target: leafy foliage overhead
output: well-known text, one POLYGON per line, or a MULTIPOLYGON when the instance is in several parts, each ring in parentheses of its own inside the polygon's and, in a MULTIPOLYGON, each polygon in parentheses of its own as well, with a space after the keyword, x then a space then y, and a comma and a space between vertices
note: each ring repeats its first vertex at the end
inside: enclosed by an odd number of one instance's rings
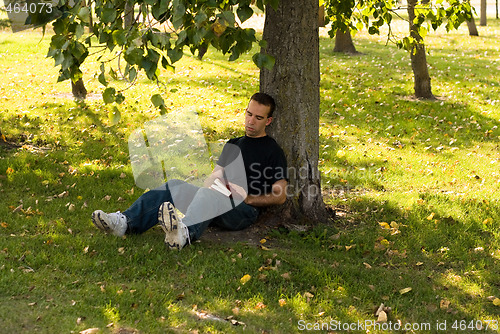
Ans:
MULTIPOLYGON (((345 31, 349 29, 355 31, 360 30, 366 27, 370 34, 380 34, 380 27, 386 24, 390 27, 392 21, 394 17, 404 18, 404 14, 407 9, 407 4, 396 0, 325 0, 326 15, 331 24, 330 36, 334 37, 337 30, 345 31)), ((411 23, 413 28, 423 39, 430 29, 435 30, 444 25, 447 31, 457 29, 463 22, 471 19, 473 10, 469 0, 414 0, 409 2, 415 9, 416 18, 411 23)), ((399 47, 410 51, 417 42, 412 36, 407 36, 403 38, 397 38, 389 28, 388 39, 396 43, 399 47)))
MULTIPOLYGON (((57 17, 34 13, 30 15, 29 22, 35 26, 44 26, 51 21, 55 33, 52 38, 48 54, 60 68, 58 81, 71 79, 75 82, 82 78, 81 65, 89 57, 91 47, 100 55, 98 59, 102 64, 100 68, 99 82, 107 87, 102 95, 106 103, 119 102, 123 101, 123 95, 107 84, 106 71, 112 60, 125 61, 125 68, 120 76, 133 83, 142 69, 150 80, 158 80, 159 66, 169 70, 174 70, 173 64, 182 58, 185 46, 189 48, 193 54, 197 52, 202 55, 210 44, 224 54, 229 54, 229 61, 237 60, 240 55, 250 50, 255 42, 265 47, 265 42, 257 39, 255 29, 243 28, 239 25, 249 19, 255 13, 253 4, 262 11, 265 5, 277 6, 278 0, 131 0, 92 0, 88 3, 82 0, 75 3, 70 0, 62 0, 54 11, 57 17), (125 24, 125 18, 132 14, 131 24, 125 24), (91 34, 84 34, 87 27, 91 28, 91 34), (113 57, 105 58, 111 53, 113 57)), ((258 67, 272 68, 275 59, 267 55, 258 53, 252 58, 258 67)), ((163 105, 156 95, 154 105, 163 105)), ((112 68, 108 73, 113 77, 118 75, 112 68)))

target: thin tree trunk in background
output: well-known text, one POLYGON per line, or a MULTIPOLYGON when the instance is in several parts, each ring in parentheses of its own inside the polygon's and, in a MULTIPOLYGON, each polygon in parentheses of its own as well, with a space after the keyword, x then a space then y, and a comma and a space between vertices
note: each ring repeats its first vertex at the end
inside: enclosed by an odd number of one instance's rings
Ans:
POLYGON ((126 29, 130 28, 133 24, 134 20, 134 5, 132 1, 127 0, 125 3, 124 16, 124 28, 126 29))
POLYGON ((82 79, 80 79, 76 82, 73 82, 71 79, 71 84, 73 96, 76 99, 81 100, 85 100, 87 93, 87 91, 84 85, 84 83, 82 79))
POLYGON ((410 51, 411 64, 414 76, 414 86, 415 96, 418 98, 431 99, 435 99, 431 89, 431 81, 428 70, 425 47, 422 37, 419 35, 417 27, 413 24, 415 17, 415 7, 417 3, 417 0, 408 0, 408 9, 407 9, 409 17, 410 35, 415 39, 416 43, 410 51))
POLYGON ((480 26, 486 26, 487 24, 487 0, 481 0, 480 5, 480 26))

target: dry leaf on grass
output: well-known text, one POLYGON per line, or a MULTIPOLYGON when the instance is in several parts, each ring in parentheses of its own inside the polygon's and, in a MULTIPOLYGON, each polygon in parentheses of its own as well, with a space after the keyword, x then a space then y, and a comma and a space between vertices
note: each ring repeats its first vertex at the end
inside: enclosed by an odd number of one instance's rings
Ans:
POLYGON ((251 278, 251 276, 247 274, 243 276, 240 280, 241 284, 243 284, 243 285, 247 283, 251 278))

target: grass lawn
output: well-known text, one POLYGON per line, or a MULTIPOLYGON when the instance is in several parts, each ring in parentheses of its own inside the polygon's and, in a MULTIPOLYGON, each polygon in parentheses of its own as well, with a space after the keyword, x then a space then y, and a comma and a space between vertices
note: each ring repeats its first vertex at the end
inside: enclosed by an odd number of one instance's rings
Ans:
POLYGON ((159 86, 144 79, 126 91, 127 100, 120 106, 121 120, 116 124, 111 123, 110 111, 96 95, 101 89, 97 79, 98 63, 84 64, 84 79, 91 96, 84 105, 71 101, 69 82, 56 83, 57 71, 46 55, 49 37, 36 32, 0 32, 0 128, 8 140, 24 145, 18 149, 0 149, 0 333, 74 333, 98 327, 100 333, 293 333, 316 329, 323 332, 358 332, 358 321, 371 333, 394 332, 398 325, 407 326, 405 333, 474 333, 479 326, 485 332, 499 332, 500 315, 500 129, 500 50, 498 42, 500 22, 491 19, 476 38, 469 38, 465 26, 450 34, 437 33, 427 36, 428 58, 436 102, 412 100, 413 79, 408 55, 381 38, 359 33, 354 38, 360 56, 333 54, 333 40, 321 39, 321 93, 320 164, 326 203, 337 209, 338 219, 330 225, 319 225, 305 232, 277 230, 265 235, 264 248, 248 243, 219 243, 204 239, 178 252, 166 252, 160 227, 141 235, 118 238, 102 234, 91 224, 90 215, 96 208, 108 211, 124 210, 144 191, 135 186, 128 154, 127 136, 160 113, 149 102, 150 95, 161 92, 170 110, 182 108, 197 110, 208 141, 218 143, 242 134, 243 111, 251 94, 258 90, 258 72, 248 55, 231 64, 211 49, 202 62, 188 54, 176 66, 176 73, 162 72, 163 83, 159 86), (384 303, 387 321, 375 327, 375 312, 384 303))

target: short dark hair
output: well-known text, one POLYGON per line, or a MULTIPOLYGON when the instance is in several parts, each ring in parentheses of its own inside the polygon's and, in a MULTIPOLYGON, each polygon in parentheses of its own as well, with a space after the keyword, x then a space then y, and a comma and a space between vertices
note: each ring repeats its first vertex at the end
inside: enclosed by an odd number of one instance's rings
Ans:
POLYGON ((268 117, 272 117, 275 109, 276 109, 276 105, 274 99, 269 95, 265 93, 259 92, 252 95, 251 100, 253 100, 259 103, 260 104, 270 107, 270 110, 268 114, 268 117))

